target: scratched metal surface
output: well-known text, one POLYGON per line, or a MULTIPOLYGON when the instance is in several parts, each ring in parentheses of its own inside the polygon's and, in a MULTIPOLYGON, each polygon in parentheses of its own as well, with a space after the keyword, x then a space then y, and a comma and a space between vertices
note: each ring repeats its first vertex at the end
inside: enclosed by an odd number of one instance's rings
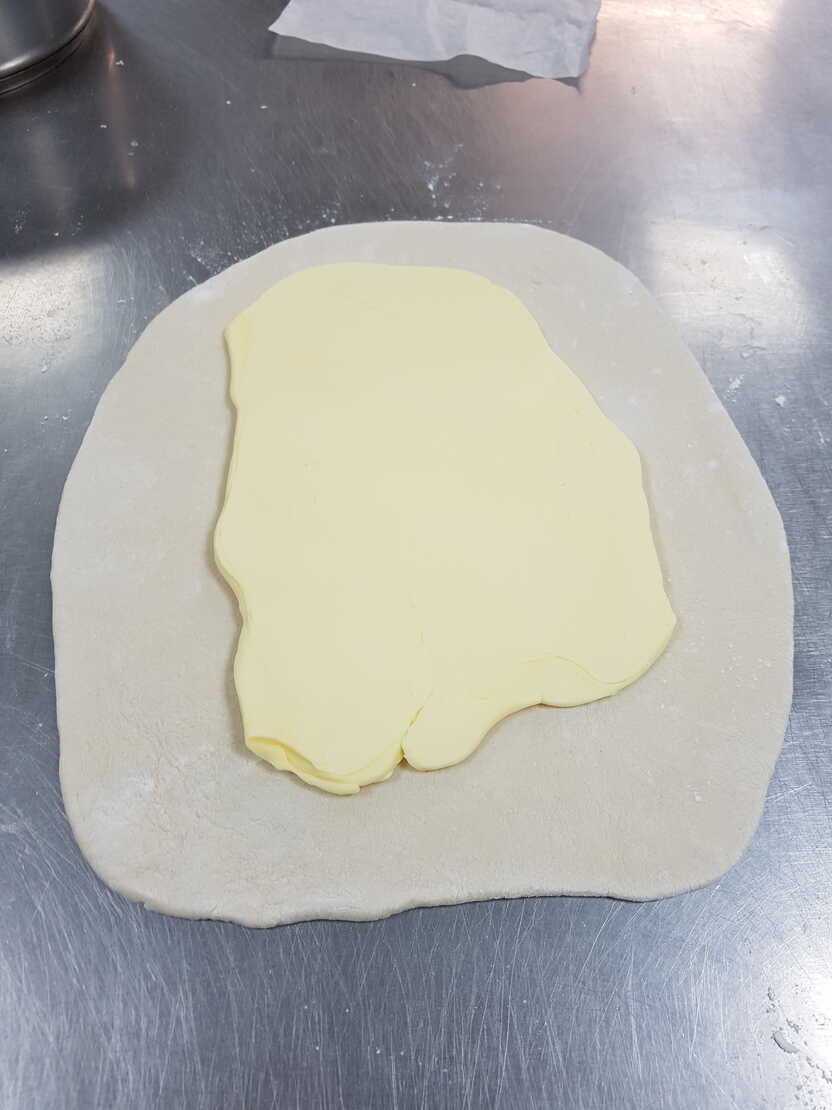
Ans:
POLYGON ((541 80, 461 90, 439 76, 399 65, 278 61, 264 30, 278 1, 112 0, 89 42, 47 80, 0 102, 0 1106, 5 1110, 192 1108, 687 1108, 832 1106, 832 933, 829 926, 832 769, 829 753, 832 583, 832 414, 832 254, 832 35, 827 0, 606 0, 589 71, 579 87, 541 80), (791 725, 758 833, 740 865, 709 889, 651 905, 576 899, 532 900, 417 911, 372 924, 316 923, 261 932, 159 917, 108 892, 80 858, 63 817, 58 789, 48 570, 54 517, 62 484, 98 397, 146 321, 184 289, 276 240, 325 224, 387 217, 511 219, 538 222, 595 243, 635 270, 661 299, 704 366, 762 467, 784 515, 793 551, 797 606, 796 698, 791 725))

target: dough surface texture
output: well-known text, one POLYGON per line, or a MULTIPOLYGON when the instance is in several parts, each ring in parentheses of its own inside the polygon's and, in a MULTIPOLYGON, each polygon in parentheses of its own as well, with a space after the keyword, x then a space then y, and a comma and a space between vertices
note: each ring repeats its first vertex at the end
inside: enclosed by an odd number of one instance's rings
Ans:
POLYGON ((464 760, 499 719, 532 705, 574 706, 616 693, 641 675, 665 647, 675 621, 664 590, 635 448, 601 412, 582 383, 550 349, 534 318, 517 297, 480 276, 460 269, 354 264, 316 266, 282 280, 233 321, 226 333, 237 419, 225 503, 215 534, 216 562, 238 597, 244 622, 234 665, 247 746, 270 763, 332 793, 355 793, 362 785, 387 779, 402 758, 421 771, 446 767, 464 760))
POLYGON ((780 517, 759 471, 726 412, 665 314, 633 275, 594 248, 549 231, 518 224, 374 223, 328 229, 277 245, 225 271, 178 299, 151 322, 104 393, 67 480, 57 522, 52 572, 61 783, 66 810, 80 846, 100 876, 118 891, 169 914, 226 919, 259 926, 318 917, 369 919, 414 906, 509 896, 567 893, 653 898, 696 887, 719 876, 736 861, 753 833, 782 740, 791 698, 792 600, 788 553, 780 517), (222 503, 234 427, 222 330, 274 284, 313 265, 360 262, 457 268, 481 275, 517 296, 538 322, 547 340, 640 455, 655 544, 678 623, 665 651, 641 678, 612 697, 569 709, 530 708, 502 720, 464 763, 423 775, 402 762, 387 782, 341 799, 279 773, 245 749, 231 670, 240 624, 235 597, 213 564, 213 534, 222 503))

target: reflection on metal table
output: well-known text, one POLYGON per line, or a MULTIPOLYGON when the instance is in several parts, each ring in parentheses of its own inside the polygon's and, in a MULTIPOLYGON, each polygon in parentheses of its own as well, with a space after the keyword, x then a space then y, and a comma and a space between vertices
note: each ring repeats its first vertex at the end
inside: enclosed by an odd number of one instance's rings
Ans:
POLYGON ((826 747, 832 712, 832 418, 830 396, 832 253, 832 29, 825 0, 605 0, 588 72, 577 84, 535 80, 461 89, 438 75, 401 64, 276 58, 267 30, 276 5, 111 0, 78 50, 49 76, 0 99, 0 535, 0 1022, 0 1106, 38 1110, 167 1107, 584 1107, 588 1108, 821 1107, 832 1104, 832 945, 829 928, 832 770, 826 747), (718 390, 772 487, 790 535, 796 593, 796 685, 793 715, 760 828, 742 860, 723 880, 689 895, 642 905, 596 899, 535 899, 413 911, 370 924, 320 922, 260 932, 154 915, 105 889, 81 858, 63 816, 58 787, 49 579, 52 531, 61 487, 100 393, 149 319, 186 288, 271 243, 322 225, 387 218, 523 220, 564 231, 596 245, 634 270, 666 307, 718 390))

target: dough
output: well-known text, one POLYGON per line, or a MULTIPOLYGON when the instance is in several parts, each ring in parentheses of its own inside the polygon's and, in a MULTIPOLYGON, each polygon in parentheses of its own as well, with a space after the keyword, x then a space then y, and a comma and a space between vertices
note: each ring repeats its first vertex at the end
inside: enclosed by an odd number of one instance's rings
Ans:
POLYGON ((575 706, 615 693, 640 676, 665 647, 675 622, 663 585, 641 482, 640 458, 630 442, 603 416, 586 389, 549 347, 533 317, 515 296, 479 275, 457 269, 344 263, 307 269, 278 283, 232 322, 226 333, 237 422, 224 506, 215 534, 216 562, 238 596, 244 620, 234 667, 247 746, 267 761, 335 794, 355 793, 362 785, 387 779, 404 755, 412 767, 435 770, 464 760, 499 719, 533 704, 575 706))
POLYGON ((412 906, 527 894, 601 894, 643 899, 672 894, 713 880, 737 859, 754 830, 782 739, 790 702, 792 601, 788 556, 781 521, 759 471, 704 376, 656 303, 630 273, 591 247, 548 231, 517 224, 390 223, 328 229, 274 246, 187 293, 150 323, 100 403, 65 486, 52 559, 61 784, 67 812, 81 849, 113 888, 165 912, 261 925, 316 917, 371 918, 412 906), (309 787, 255 759, 244 747, 230 669, 239 626, 235 599, 213 564, 212 537, 222 499, 233 426, 221 329, 280 279, 309 266, 334 262, 454 266, 480 273, 520 297, 557 351, 640 453, 656 545, 679 623, 665 652, 642 678, 612 698, 566 710, 529 708, 501 722, 465 763, 425 776, 401 764, 387 783, 344 800, 309 787))

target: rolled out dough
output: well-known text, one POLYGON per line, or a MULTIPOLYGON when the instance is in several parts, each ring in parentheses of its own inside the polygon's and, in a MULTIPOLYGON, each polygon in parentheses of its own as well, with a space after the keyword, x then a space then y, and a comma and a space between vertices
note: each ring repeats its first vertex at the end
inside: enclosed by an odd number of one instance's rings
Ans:
POLYGON ((720 875, 737 859, 754 830, 784 731, 791 696, 792 602, 788 555, 779 515, 754 462, 695 362, 651 297, 629 272, 584 243, 522 225, 388 223, 327 229, 276 246, 228 270, 180 298, 151 323, 106 391, 68 478, 58 518, 53 561, 54 619, 61 781, 66 808, 77 839, 98 873, 115 889, 169 914, 228 919, 259 926, 315 917, 372 918, 412 906, 527 894, 576 893, 652 898, 698 886, 720 875), (420 774, 402 764, 384 786, 340 799, 278 774, 244 749, 230 673, 238 626, 234 597, 213 566, 211 550, 233 431, 221 329, 280 278, 319 263, 362 262, 460 267, 483 275, 521 297, 547 338, 640 453, 659 555, 680 622, 666 651, 641 679, 614 697, 569 710, 528 709, 501 722, 466 762, 436 774, 420 774))
POLYGON ((642 675, 665 647, 676 621, 664 590, 635 448, 599 409, 582 383, 551 350, 534 319, 517 297, 477 274, 459 269, 343 263, 309 268, 279 282, 232 322, 227 331, 236 426, 223 509, 215 533, 216 563, 239 599, 243 625, 233 667, 247 747, 267 761, 332 794, 356 793, 362 785, 387 780, 402 758, 421 771, 443 768, 467 758, 497 721, 530 705, 575 706, 614 694, 642 675))

